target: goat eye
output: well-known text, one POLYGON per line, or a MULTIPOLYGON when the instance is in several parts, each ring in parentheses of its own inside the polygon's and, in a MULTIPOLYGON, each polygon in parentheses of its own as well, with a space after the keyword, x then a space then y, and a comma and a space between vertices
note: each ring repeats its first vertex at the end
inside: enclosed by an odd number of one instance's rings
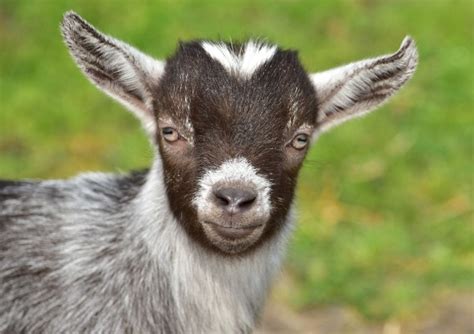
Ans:
POLYGON ((298 150, 300 150, 304 149, 307 145, 309 141, 309 136, 305 134, 297 134, 299 135, 295 136, 291 143, 292 147, 298 150))
POLYGON ((179 139, 179 135, 176 129, 175 129, 171 127, 166 127, 161 129, 162 133, 164 139, 168 142, 174 142, 178 140, 179 139))

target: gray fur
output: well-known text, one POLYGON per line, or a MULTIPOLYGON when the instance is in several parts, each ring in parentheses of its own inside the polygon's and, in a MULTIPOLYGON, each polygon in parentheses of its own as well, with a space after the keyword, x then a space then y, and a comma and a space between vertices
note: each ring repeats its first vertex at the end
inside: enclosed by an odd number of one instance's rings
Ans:
POLYGON ((282 252, 289 230, 285 230, 273 243, 244 258, 225 258, 194 246, 168 211, 167 199, 163 194, 161 178, 161 165, 158 160, 150 172, 124 176, 90 173, 65 181, 26 182, 3 185, 0 189, 0 269, 0 333, 78 333, 82 332, 133 333, 247 333, 253 328, 272 277, 280 265, 282 252))

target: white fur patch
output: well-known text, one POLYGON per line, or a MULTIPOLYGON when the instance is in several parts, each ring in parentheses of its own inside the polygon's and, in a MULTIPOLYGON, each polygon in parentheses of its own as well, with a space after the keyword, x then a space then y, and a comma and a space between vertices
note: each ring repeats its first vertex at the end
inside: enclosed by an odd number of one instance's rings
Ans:
POLYGON ((204 42, 201 44, 203 48, 208 54, 212 58, 219 62, 229 73, 240 75, 241 77, 249 79, 257 69, 272 58, 277 50, 277 46, 271 46, 253 41, 250 41, 245 44, 243 52, 241 54, 237 54, 233 51, 224 43, 218 43, 204 42))
POLYGON ((263 216, 269 215, 271 211, 270 192, 271 183, 266 178, 259 175, 254 167, 244 158, 234 158, 223 163, 218 169, 208 171, 201 179, 199 183, 199 190, 197 195, 193 201, 198 210, 204 212, 208 210, 212 210, 210 199, 212 195, 212 190, 215 185, 236 182, 252 185, 257 193, 256 208, 256 214, 263 216))

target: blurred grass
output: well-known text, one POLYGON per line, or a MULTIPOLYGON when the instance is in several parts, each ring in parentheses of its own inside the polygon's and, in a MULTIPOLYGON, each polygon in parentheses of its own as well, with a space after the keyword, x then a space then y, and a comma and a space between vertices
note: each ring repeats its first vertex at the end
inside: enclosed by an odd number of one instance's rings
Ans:
POLYGON ((431 298, 440 292, 472 289, 473 273, 472 167, 473 163, 473 3, 467 1, 254 1, 133 1, 28 1, 0 0, 0 177, 5 178, 42 178, 67 177, 85 170, 126 170, 149 165, 151 155, 147 141, 133 117, 90 85, 75 67, 62 43, 58 25, 65 10, 73 9, 104 31, 130 42, 142 50, 161 58, 171 54, 178 39, 205 38, 243 39, 252 36, 263 36, 286 47, 298 49, 303 62, 311 71, 322 70, 346 62, 395 51, 405 34, 411 34, 417 41, 420 52, 420 64, 414 79, 398 96, 376 113, 360 121, 345 125, 322 137, 310 153, 299 183, 298 199, 300 216, 298 229, 291 244, 287 269, 295 288, 285 300, 298 307, 337 303, 352 306, 371 320, 409 317, 430 304, 431 298))

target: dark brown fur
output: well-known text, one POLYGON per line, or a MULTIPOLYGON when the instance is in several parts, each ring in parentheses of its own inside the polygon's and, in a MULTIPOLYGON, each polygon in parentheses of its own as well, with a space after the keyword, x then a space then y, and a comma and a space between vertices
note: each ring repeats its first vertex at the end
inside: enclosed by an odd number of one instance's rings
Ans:
POLYGON ((156 142, 159 146, 163 160, 168 197, 173 212, 191 237, 206 247, 219 251, 205 236, 191 203, 197 189, 197 182, 206 170, 218 166, 226 160, 235 157, 244 157, 272 182, 271 201, 274 209, 261 240, 246 250, 251 251, 259 247, 280 229, 285 221, 294 193, 300 160, 296 163, 286 158, 285 145, 291 138, 297 128, 304 123, 315 125, 317 104, 315 92, 294 51, 278 50, 272 59, 260 67, 249 80, 244 80, 227 72, 224 68, 204 51, 199 42, 180 43, 175 55, 167 61, 165 73, 155 94, 155 105, 156 119, 165 115, 170 117, 184 128, 183 121, 189 118, 194 128, 194 147, 188 152, 189 158, 176 159, 164 150, 158 132, 156 142), (287 128, 293 99, 298 99, 298 110, 296 120, 291 128, 287 128), (190 108, 181 108, 186 97, 190 102, 190 108), (288 89, 299 92, 298 96, 290 95, 288 89))

